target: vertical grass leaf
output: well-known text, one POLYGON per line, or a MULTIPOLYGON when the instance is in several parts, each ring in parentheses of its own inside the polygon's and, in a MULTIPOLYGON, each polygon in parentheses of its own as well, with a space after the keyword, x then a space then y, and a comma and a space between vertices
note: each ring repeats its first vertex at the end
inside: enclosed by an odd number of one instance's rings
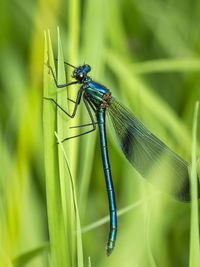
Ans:
POLYGON ((197 135, 197 126, 199 107, 199 102, 197 102, 195 106, 194 116, 193 127, 193 133, 192 152, 192 156, 191 177, 191 194, 192 198, 191 207, 191 218, 190 239, 190 259, 189 266, 192 267, 200 266, 200 255, 199 234, 199 226, 198 207, 198 203, 197 182, 197 170, 196 155, 197 135))
POLYGON ((76 236, 77 254, 77 261, 78 267, 83 267, 83 256, 82 243, 81 232, 81 228, 79 214, 77 202, 76 192, 75 191, 75 187, 72 175, 70 168, 69 162, 63 146, 57 133, 55 131, 55 136, 56 136, 60 146, 61 151, 62 150, 64 158, 65 158, 66 166, 67 166, 69 175, 68 176, 70 184, 71 190, 72 190, 73 198, 72 200, 74 205, 76 217, 76 236))

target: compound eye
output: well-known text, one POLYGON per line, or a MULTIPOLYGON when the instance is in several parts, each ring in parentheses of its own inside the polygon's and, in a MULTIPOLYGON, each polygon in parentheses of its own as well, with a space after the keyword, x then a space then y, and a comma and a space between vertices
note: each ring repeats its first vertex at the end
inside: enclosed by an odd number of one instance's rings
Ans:
POLYGON ((90 65, 86 64, 84 67, 86 72, 90 72, 91 70, 91 69, 90 65))

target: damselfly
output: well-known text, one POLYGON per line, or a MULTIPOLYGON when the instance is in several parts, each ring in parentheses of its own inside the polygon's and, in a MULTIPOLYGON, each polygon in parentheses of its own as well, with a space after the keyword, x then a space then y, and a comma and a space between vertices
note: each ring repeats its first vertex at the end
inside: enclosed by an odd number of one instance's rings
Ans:
MULTIPOLYGON (((94 82, 88 74, 91 70, 90 66, 86 64, 76 67, 66 62, 63 62, 74 69, 72 77, 75 81, 64 84, 58 84, 52 68, 49 66, 57 88, 61 88, 76 84, 81 84, 75 101, 68 99, 75 104, 72 114, 70 114, 66 111, 52 98, 43 97, 46 99, 53 101, 65 114, 71 118, 75 117, 79 105, 82 97, 92 123, 78 126, 76 127, 88 126, 92 126, 92 129, 72 137, 65 138, 62 142, 77 137, 84 135, 96 130, 96 123, 99 128, 102 159, 104 171, 109 202, 110 218, 110 230, 107 245, 107 255, 110 255, 115 245, 117 230, 117 214, 114 191, 108 154, 106 134, 105 123, 106 125, 106 118, 105 114, 108 113, 111 119, 117 137, 122 150, 125 156, 134 167, 144 178, 148 178, 153 168, 157 167, 157 176, 160 170, 160 183, 152 179, 152 183, 156 184, 160 189, 172 195, 177 199, 181 201, 190 201, 190 185, 188 169, 189 164, 176 154, 154 135, 138 120, 134 114, 114 97, 111 94, 110 90, 98 83, 94 82), (93 113, 95 114, 97 122, 94 120, 93 113)), ((198 182, 198 196, 200 196, 200 187, 198 182)))

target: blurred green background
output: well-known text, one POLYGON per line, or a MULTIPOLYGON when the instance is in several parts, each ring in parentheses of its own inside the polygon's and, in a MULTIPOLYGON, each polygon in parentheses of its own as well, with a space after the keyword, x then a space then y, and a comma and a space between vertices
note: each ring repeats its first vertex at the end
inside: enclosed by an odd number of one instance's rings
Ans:
MULTIPOLYGON (((195 103, 200 97, 200 19, 200 1, 162 0, 89 0, 85 1, 77 0, 54 0, 26 1, 1 1, 0 16, 1 27, 0 36, 0 81, 1 85, 0 96, 0 149, 0 262, 0 266, 56 266, 48 248, 49 237, 45 182, 44 153, 42 119, 43 73, 44 63, 44 30, 50 29, 54 53, 57 58, 57 26, 59 26, 65 60, 74 65, 80 65, 86 62, 92 66, 91 77, 108 87, 114 95, 130 108, 149 129, 186 160, 191 161, 191 131, 195 103)), ((177 202, 167 196, 158 194, 152 199, 148 199, 118 219, 119 228, 115 251, 107 258, 105 251, 109 222, 82 234, 84 266, 88 266, 88 257, 90 256, 92 266, 181 266, 189 266, 190 205, 177 202)), ((108 205, 100 153, 98 132, 73 141, 76 153, 72 152, 70 163, 75 184, 81 227, 85 226, 108 215, 108 205)), ((142 199, 154 189, 131 167, 122 154, 108 125, 108 140, 110 159, 116 195, 117 208, 121 209, 142 199)), ((76 259, 77 252, 74 244, 71 244, 70 253, 58 266, 82 266, 76 259)), ((80 107, 79 123, 88 123, 84 108, 80 107)), ((75 95, 78 89, 74 87, 69 94, 75 95)), ((48 133, 56 140, 54 132, 48 133)), ((70 68, 66 80, 70 80, 70 68)), ((54 112, 56 108, 49 104, 54 112)), ((73 120, 70 125, 77 125, 73 120)))

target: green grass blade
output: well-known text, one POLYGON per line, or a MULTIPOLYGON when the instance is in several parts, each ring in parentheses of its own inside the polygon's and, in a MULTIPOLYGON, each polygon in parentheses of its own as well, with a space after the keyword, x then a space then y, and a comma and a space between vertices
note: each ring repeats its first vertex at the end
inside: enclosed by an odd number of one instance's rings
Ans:
MULTIPOLYGON (((89 231, 109 222, 110 218, 109 216, 110 215, 106 216, 101 219, 82 228, 82 233, 89 231)), ((147 202, 146 201, 150 199, 151 198, 146 198, 142 200, 139 200, 139 201, 132 203, 134 204, 129 205, 126 207, 117 211, 117 215, 118 217, 122 215, 139 206, 140 206, 147 202)))
POLYGON ((89 267, 93 266, 91 264, 91 260, 89 256, 88 259, 88 267, 89 267))
POLYGON ((194 118, 193 125, 193 133, 192 152, 192 156, 191 177, 191 193, 192 197, 191 208, 191 219, 190 240, 190 259, 189 266, 192 267, 200 266, 200 255, 199 234, 199 229, 198 208, 198 202, 197 181, 197 173, 196 154, 197 134, 197 126, 199 107, 199 102, 197 102, 195 106, 194 118))
POLYGON ((80 29, 80 0, 70 0, 69 3, 68 13, 69 29, 69 41, 70 39, 69 46, 69 58, 70 62, 72 61, 74 65, 76 64, 78 57, 77 58, 79 47, 80 29))
MULTIPOLYGON (((69 168, 69 165, 66 154, 62 152, 71 150, 71 145, 68 141, 63 145, 56 145, 56 139, 51 136, 52 140, 48 140, 49 136, 49 132, 51 132, 57 128, 59 135, 64 137, 69 136, 68 129, 68 123, 69 119, 67 115, 58 108, 55 108, 55 104, 49 101, 49 107, 54 108, 54 114, 50 115, 44 108, 44 136, 47 144, 52 144, 53 149, 50 151, 47 145, 45 146, 47 182, 47 200, 49 224, 50 240, 52 256, 52 261, 53 266, 75 266, 77 262, 78 266, 83 267, 83 256, 81 234, 80 222, 73 181, 71 173, 71 164, 69 168), (54 167, 56 175, 49 174, 49 167, 52 172, 52 167, 54 167), (56 162, 55 166, 49 166, 53 158, 56 162), (54 118, 53 123, 50 121, 52 116, 54 118), (57 211, 56 215, 51 212, 56 210, 57 211), (73 232, 77 232, 77 236, 73 235, 73 232), (49 185, 51 182, 51 192, 49 187, 49 185), (50 123, 54 125, 47 127, 50 123), (45 125, 46 119, 48 122, 46 126, 45 125), (57 118, 56 116, 55 109, 57 112, 57 118), (77 260, 75 258, 77 254, 77 260)), ((64 61, 60 36, 58 28, 58 63, 57 80, 58 84, 62 84, 66 83, 64 61)), ((57 89, 54 82, 52 75, 47 72, 48 77, 44 76, 44 81, 49 79, 49 83, 44 83, 44 95, 55 98, 57 89), (52 83, 53 88, 49 87, 52 83)), ((57 101, 66 111, 68 110, 67 103, 67 89, 63 90, 58 90, 57 101)), ((54 59, 50 36, 49 34, 49 46, 48 53, 49 65, 51 65, 55 75, 54 59)), ((72 158, 70 163, 72 163, 72 158)))
POLYGON ((59 137, 55 131, 55 134, 59 143, 60 147, 61 151, 62 150, 64 158, 65 158, 67 169, 68 167, 69 179, 73 196, 73 200, 76 216, 76 222, 77 246, 77 259, 78 267, 83 267, 83 256, 82 245, 81 230, 79 214, 78 209, 76 194, 75 190, 75 186, 73 180, 72 174, 69 166, 69 162, 63 146, 59 137))
MULTIPOLYGON (((68 33, 68 38, 69 42, 67 54, 68 56, 67 61, 73 65, 76 66, 78 62, 80 31, 80 0, 69 0, 68 5, 68 26, 69 24, 68 33)), ((80 141, 75 138, 68 141, 69 145, 70 161, 70 167, 72 171, 74 177, 76 178, 77 170, 77 165, 79 146, 79 142, 80 141)), ((77 93, 76 86, 71 86, 68 92, 68 95, 70 99, 76 99, 77 93)), ((77 114, 73 120, 72 122, 70 119, 70 125, 73 126, 79 125, 80 119, 79 114, 77 114)), ((77 134, 77 132, 74 128, 70 130, 70 135, 73 136, 77 134)), ((67 77, 67 81, 71 79, 71 73, 72 69, 70 67, 69 70, 67 77)), ((74 104, 73 103, 69 103, 69 108, 70 112, 74 108, 74 104)))
POLYGON ((31 260, 40 255, 40 254, 49 250, 49 243, 46 243, 38 247, 24 253, 18 256, 12 260, 13 266, 16 267, 21 267, 26 265, 24 264, 28 264, 31 260))
MULTIPOLYGON (((56 110, 55 105, 50 101, 44 100, 43 115, 44 139, 45 166, 46 180, 46 186, 47 204, 48 216, 49 234, 50 238, 51 256, 50 261, 53 266, 66 266, 71 264, 67 247, 67 242, 65 232, 65 226, 63 216, 61 201, 61 197, 59 177, 58 152, 54 132, 57 126, 56 114, 56 110)), ((46 64, 44 67, 44 96, 49 97, 53 97, 55 100, 56 92, 56 87, 52 76, 49 72, 49 69, 46 64)), ((48 64, 53 68, 55 74, 54 57, 52 49, 50 34, 48 34, 48 45, 45 37, 45 64, 48 60, 48 64)))
POLYGON ((195 58, 188 58, 184 59, 161 59, 148 61, 142 62, 138 62, 131 64, 132 68, 132 72, 135 74, 153 73, 158 72, 190 72, 199 71, 200 69, 200 60, 195 58))
MULTIPOLYGON (((65 240, 66 260, 71 258, 71 262, 73 261, 72 250, 72 243, 73 241, 71 225, 74 225, 69 221, 73 218, 72 213, 70 206, 71 200, 70 190, 66 190, 69 188, 69 183, 67 183, 66 177, 68 174, 65 162, 61 148, 57 144, 58 152, 59 177, 60 183, 60 187, 61 201, 63 221, 64 225, 63 224, 64 230, 63 235, 65 236, 65 240), (69 215, 70 219, 67 219, 69 215)), ((58 84, 65 84, 66 82, 63 53, 62 48, 60 35, 58 27, 57 31, 58 39, 58 65, 57 80, 58 84)), ((61 110, 57 107, 57 130, 60 135, 65 137, 67 134, 68 124, 67 122, 68 118, 66 114, 61 110)), ((66 111, 68 110, 67 101, 67 91, 64 87, 65 90, 59 91, 57 95, 57 101, 61 107, 63 107, 66 111)))
MULTIPOLYGON (((47 100, 43 100, 43 120, 44 142, 44 152, 45 162, 46 184, 47 205, 48 217, 48 221, 50 240, 51 253, 52 257, 52 262, 56 265, 57 260, 56 259, 56 242, 57 236, 56 227, 56 223, 55 221, 57 217, 57 209, 54 211, 53 207, 55 206, 56 196, 56 190, 58 189, 58 185, 56 181, 58 181, 58 169, 57 156, 56 158, 57 153, 55 143, 54 135, 51 134, 55 131, 56 123, 56 116, 54 107, 47 100)), ((50 78, 49 71, 47 64, 51 65, 54 71, 55 71, 54 63, 53 58, 52 52, 53 51, 49 52, 48 41, 50 42, 50 37, 48 34, 48 39, 45 32, 45 39, 44 62, 44 91, 43 95, 46 97, 52 97, 52 93, 55 95, 53 80, 50 78)))

